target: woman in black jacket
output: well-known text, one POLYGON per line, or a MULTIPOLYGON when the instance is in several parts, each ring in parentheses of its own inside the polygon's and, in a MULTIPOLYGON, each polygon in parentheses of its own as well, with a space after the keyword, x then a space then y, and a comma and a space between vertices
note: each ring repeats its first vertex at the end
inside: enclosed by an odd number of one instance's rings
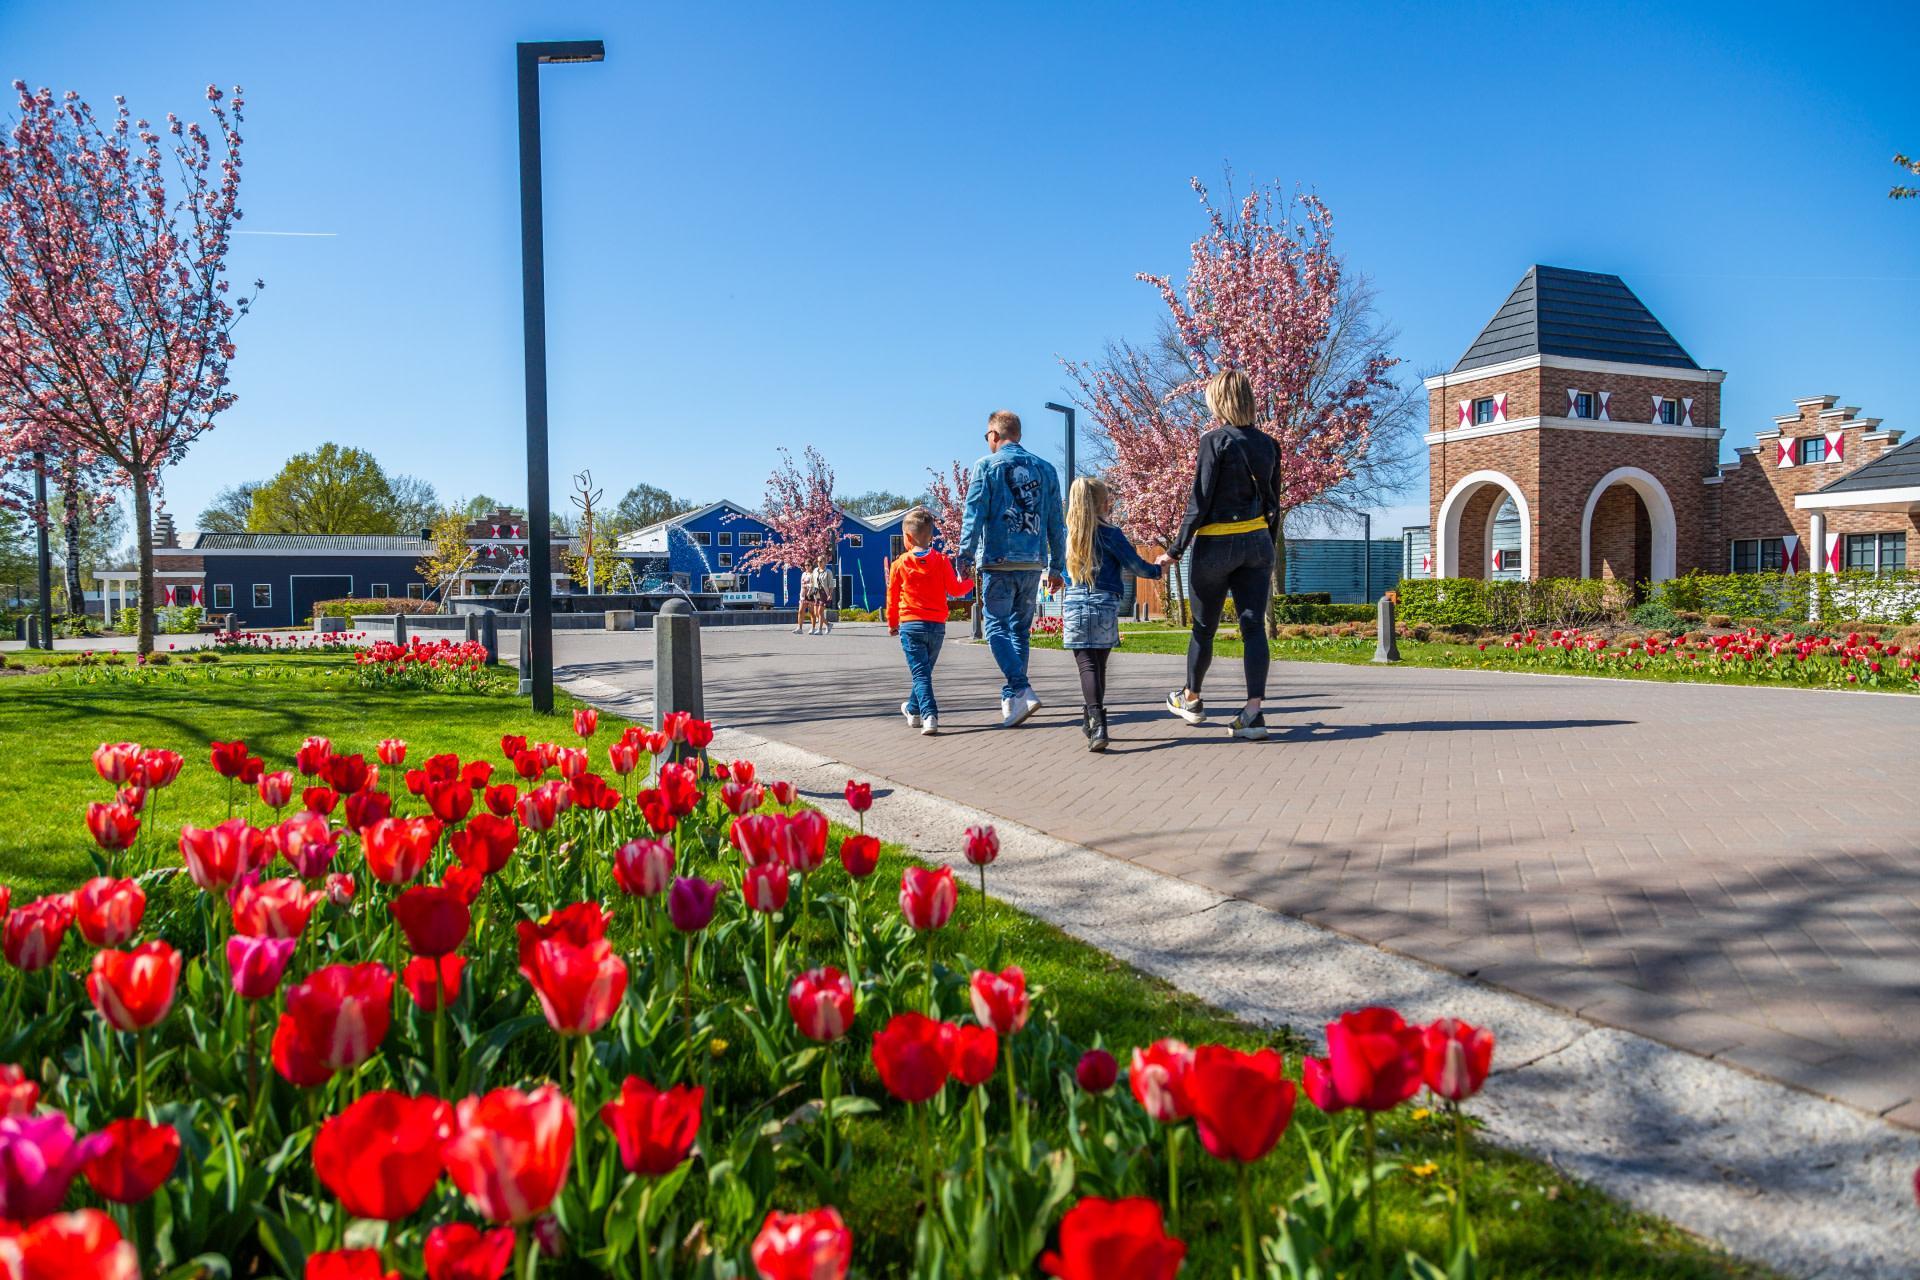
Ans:
POLYGON ((1260 741, 1268 735, 1262 712, 1269 658, 1265 622, 1270 600, 1279 510, 1280 456, 1273 439, 1253 426, 1257 408, 1249 379, 1237 369, 1215 375, 1206 387, 1206 404, 1219 423, 1199 440, 1193 486, 1181 528, 1168 554, 1176 560, 1192 545, 1189 585, 1194 610, 1185 688, 1168 693, 1167 708, 1192 725, 1207 718, 1200 694, 1226 598, 1231 593, 1243 642, 1247 700, 1228 726, 1231 738, 1260 741))

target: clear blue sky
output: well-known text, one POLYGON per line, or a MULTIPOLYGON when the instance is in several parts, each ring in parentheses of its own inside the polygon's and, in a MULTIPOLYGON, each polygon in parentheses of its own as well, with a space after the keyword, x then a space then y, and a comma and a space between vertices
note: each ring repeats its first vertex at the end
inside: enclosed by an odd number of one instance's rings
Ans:
POLYGON ((1702 364, 1725 368, 1727 447, 1747 442, 1797 395, 1832 392, 1897 426, 1920 431, 1920 204, 1887 201, 1894 150, 1920 151, 1920 6, 1874 5, 1499 6, 1047 5, 238 4, 174 6, 8 0, 0 9, 6 75, 104 100, 123 92, 141 112, 194 111, 208 80, 247 89, 245 228, 330 235, 243 238, 235 273, 269 287, 238 336, 237 405, 167 479, 169 505, 187 524, 214 491, 327 439, 370 448, 389 469, 427 477, 443 495, 522 496, 520 312, 512 42, 601 36, 609 61, 544 73, 554 476, 590 465, 611 496, 642 479, 694 497, 757 500, 777 445, 818 444, 838 469, 842 491, 921 488, 927 466, 976 453, 986 411, 1004 404, 1045 426, 1041 404, 1066 390, 1054 356, 1094 354, 1107 338, 1150 334, 1159 304, 1133 272, 1178 270, 1199 224, 1187 177, 1237 173, 1311 186, 1331 204, 1350 266, 1373 277, 1411 376, 1451 364, 1530 262, 1621 273, 1702 364))

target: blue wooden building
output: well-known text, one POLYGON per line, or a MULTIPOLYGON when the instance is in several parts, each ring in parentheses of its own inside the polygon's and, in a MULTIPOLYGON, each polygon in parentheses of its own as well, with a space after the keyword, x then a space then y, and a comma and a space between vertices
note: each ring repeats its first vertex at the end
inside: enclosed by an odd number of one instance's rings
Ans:
POLYGON ((156 607, 197 605, 211 615, 226 615, 236 629, 300 626, 307 622, 317 601, 354 597, 424 597, 428 587, 417 566, 431 548, 426 539, 405 536, 202 533, 188 546, 155 548, 156 607))
MULTIPOLYGON (((756 591, 771 595, 776 606, 791 607, 799 601, 799 569, 742 569, 742 562, 773 533, 768 526, 747 508, 728 500, 722 500, 622 536, 618 544, 619 554, 630 563, 636 584, 648 578, 670 579, 694 591, 756 591)), ((885 606, 887 565, 904 548, 900 529, 905 510, 870 519, 843 512, 835 568, 839 581, 838 603, 841 608, 879 609, 885 606)))

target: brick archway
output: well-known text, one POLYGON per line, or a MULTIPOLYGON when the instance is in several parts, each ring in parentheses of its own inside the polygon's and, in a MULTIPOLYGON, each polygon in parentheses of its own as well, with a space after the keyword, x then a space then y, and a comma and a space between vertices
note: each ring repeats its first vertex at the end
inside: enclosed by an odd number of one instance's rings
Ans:
MULTIPOLYGON (((1488 469, 1472 472, 1454 484, 1441 503, 1436 521, 1436 575, 1442 577, 1461 577, 1462 518, 1469 508, 1490 486, 1505 493, 1514 502, 1521 524, 1520 550, 1522 579, 1533 577, 1532 545, 1533 521, 1529 502, 1519 483, 1500 471, 1488 469)), ((1474 576, 1489 577, 1492 571, 1491 537, 1481 536, 1473 540, 1478 548, 1474 576)), ((1501 504, 1495 499, 1484 514, 1489 527, 1501 504)))
POLYGON ((1581 577, 1593 577, 1593 529, 1595 512, 1606 492, 1615 485, 1624 485, 1637 494, 1646 511, 1651 531, 1650 561, 1646 566, 1646 580, 1656 582, 1677 577, 1677 522, 1674 508, 1666 489, 1656 477, 1639 467, 1621 466, 1607 473, 1595 484, 1587 497, 1581 523, 1581 577))

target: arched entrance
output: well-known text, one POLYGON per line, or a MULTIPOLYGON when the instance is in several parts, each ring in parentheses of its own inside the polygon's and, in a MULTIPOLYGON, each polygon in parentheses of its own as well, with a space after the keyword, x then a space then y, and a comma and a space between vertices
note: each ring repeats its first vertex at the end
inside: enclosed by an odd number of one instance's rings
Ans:
POLYGON ((1653 475, 1637 467, 1619 467, 1603 476, 1592 489, 1585 504, 1581 529, 1581 576, 1614 579, 1629 582, 1657 582, 1676 576, 1677 539, 1675 510, 1665 489, 1653 475))
POLYGON ((1519 515, 1519 577, 1532 578, 1531 541, 1533 522, 1527 498, 1514 480, 1499 471, 1484 470, 1471 473, 1454 484, 1442 501, 1436 522, 1437 545, 1435 559, 1437 576, 1486 578, 1494 575, 1494 523, 1502 508, 1509 500, 1519 515))

